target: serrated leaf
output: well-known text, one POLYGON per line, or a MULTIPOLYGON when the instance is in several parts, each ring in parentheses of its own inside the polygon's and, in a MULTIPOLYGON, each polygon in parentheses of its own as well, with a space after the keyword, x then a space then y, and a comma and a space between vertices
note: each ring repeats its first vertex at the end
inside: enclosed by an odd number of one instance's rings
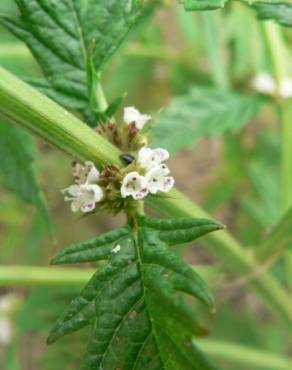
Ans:
POLYGON ((1 120, 0 123, 0 155, 1 159, 0 166, 0 174, 1 182, 16 194, 24 201, 35 205, 39 210, 41 215, 48 223, 49 219, 46 207, 46 203, 38 180, 35 164, 36 148, 31 136, 21 128, 1 120))
POLYGON ((216 369, 192 343, 192 337, 196 334, 203 334, 204 330, 194 316, 191 307, 184 299, 184 295, 192 296, 211 308, 213 307, 213 299, 205 283, 196 272, 168 247, 175 243, 170 239, 173 235, 176 244, 195 239, 209 232, 223 228, 219 223, 209 220, 189 219, 160 220, 138 215, 135 226, 126 226, 85 242, 71 246, 57 256, 53 261, 66 263, 93 260, 107 257, 108 263, 100 267, 78 297, 74 299, 62 317, 57 321, 48 338, 49 344, 63 336, 88 325, 92 326, 93 333, 82 366, 82 370, 107 369, 136 369, 203 370, 216 369))
POLYGON ((273 20, 283 26, 290 27, 292 27, 292 4, 280 4, 276 5, 272 4, 261 4, 254 6, 254 7, 257 13, 257 18, 261 20, 273 20))
POLYGON ((229 130, 239 130, 257 113, 261 101, 253 96, 246 96, 211 87, 201 87, 192 88, 187 94, 179 96, 173 99, 165 110, 161 113, 155 126, 152 131, 154 143, 156 145, 167 148, 170 152, 174 152, 184 147, 192 145, 202 137, 220 134, 229 130))
POLYGON ((94 113, 90 111, 89 106, 90 98, 88 88, 90 77, 88 73, 88 62, 90 58, 97 72, 101 70, 107 61, 119 46, 139 17, 143 6, 143 0, 62 0, 15 0, 20 12, 20 17, 16 19, 0 16, 0 22, 19 38, 27 44, 43 70, 47 80, 34 83, 46 94, 68 109, 80 111, 88 120, 89 124, 94 125, 94 113))

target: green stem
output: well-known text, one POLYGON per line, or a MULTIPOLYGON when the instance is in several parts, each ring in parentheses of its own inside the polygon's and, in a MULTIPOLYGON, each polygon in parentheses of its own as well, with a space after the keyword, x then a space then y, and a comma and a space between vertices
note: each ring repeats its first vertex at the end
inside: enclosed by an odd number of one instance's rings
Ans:
MULTIPOLYGON (((91 160, 98 165, 106 163, 119 163, 119 150, 94 132, 77 118, 66 111, 55 103, 0 67, 0 115, 27 128, 37 135, 81 160, 91 160)), ((226 231, 220 231, 203 240, 208 244, 208 248, 222 260, 226 269, 238 273, 252 274, 257 271, 257 267, 241 245, 226 231)), ((271 275, 265 273, 253 281, 253 286, 266 302, 285 322, 287 327, 292 329, 292 300, 283 289, 271 275)), ((149 198, 148 203, 159 211, 163 210, 172 216, 208 217, 205 213, 194 203, 175 189, 168 197, 149 198)))
POLYGON ((212 356, 214 356, 219 359, 240 365, 245 365, 247 369, 254 368, 266 370, 267 368, 270 370, 288 370, 292 368, 292 360, 289 358, 283 355, 274 354, 266 351, 254 349, 253 347, 249 347, 236 344, 232 342, 227 342, 216 340, 205 339, 194 342, 197 344, 207 353, 212 356))
MULTIPOLYGON (((292 144, 292 126, 291 122, 292 112, 290 105, 278 94, 278 107, 280 115, 281 131, 281 197, 282 195, 281 203, 282 213, 284 214, 292 205, 292 144)), ((263 31, 270 54, 275 79, 276 79, 279 88, 281 81, 289 75, 289 70, 288 61, 290 60, 283 38, 281 31, 280 26, 270 22, 265 22, 262 27, 263 31)), ((291 263, 292 257, 291 252, 287 251, 285 260, 286 268, 286 279, 292 291, 292 283, 290 279, 292 275, 292 268, 291 263)), ((272 256, 274 253, 271 247, 272 256)), ((275 245, 274 248, 278 248, 275 245)))
POLYGON ((281 219, 279 223, 275 227, 268 237, 256 248, 256 257, 259 262, 272 262, 280 256, 281 256, 291 242, 292 236, 292 208, 290 208, 281 219))
POLYGON ((287 77, 287 71, 288 69, 287 60, 288 54, 287 56, 285 45, 282 36, 281 31, 279 26, 273 22, 262 22, 262 29, 263 35, 266 41, 267 48, 270 55, 271 63, 273 69, 273 73, 276 80, 279 85, 283 77, 287 77))
MULTIPOLYGON (((278 107, 280 112, 281 132, 282 151, 281 168, 282 208, 283 212, 287 211, 292 204, 292 148, 291 144, 292 134, 292 128, 290 120, 291 116, 290 111, 289 104, 285 104, 285 102, 278 93, 278 107)), ((281 81, 289 75, 289 70, 287 60, 289 60, 288 55, 282 35, 280 27, 274 23, 268 22, 264 22, 262 26, 263 34, 265 38, 271 61, 274 77, 276 79, 278 87, 279 88, 281 81)))
POLYGON ((0 266, 0 286, 24 286, 28 285, 30 286, 41 285, 39 286, 48 285, 80 285, 85 284, 89 280, 96 270, 91 269, 48 267, 42 266, 34 267, 36 266, 0 266))
POLYGON ((282 211, 285 212, 292 206, 292 144, 292 126, 291 122, 292 114, 292 110, 290 106, 290 102, 281 101, 279 104, 281 127, 282 158, 281 163, 281 174, 282 192, 281 190, 282 198, 282 211))
MULTIPOLYGON (((88 269, 74 268, 47 267, 43 266, 27 266, 11 265, 9 266, 0 266, 0 286, 33 286, 56 285, 82 285, 86 284, 95 272, 97 269, 86 268, 88 269)), ((220 270, 207 267, 196 267, 196 271, 200 273, 204 278, 204 279, 215 283, 215 275, 219 276, 220 270)))
POLYGON ((11 74, 0 67, 0 115, 6 119, 19 124, 23 126, 48 142, 58 147, 67 153, 83 160, 91 160, 99 165, 109 163, 114 163, 119 164, 119 150, 113 146, 106 140, 99 135, 92 132, 94 131, 69 112, 11 74))

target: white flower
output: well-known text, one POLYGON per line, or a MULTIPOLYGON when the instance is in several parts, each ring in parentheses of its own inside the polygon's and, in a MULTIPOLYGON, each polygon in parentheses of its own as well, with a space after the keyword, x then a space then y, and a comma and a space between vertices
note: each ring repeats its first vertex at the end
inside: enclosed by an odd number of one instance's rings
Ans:
POLYGON ((144 125, 151 119, 151 116, 145 114, 141 114, 136 108, 132 107, 127 107, 125 108, 124 109, 124 122, 129 125, 129 124, 134 123, 139 130, 143 129, 144 125))
POLYGON ((292 79, 290 78, 285 78, 281 80, 279 88, 279 93, 281 97, 286 98, 291 98, 292 96, 292 79))
POLYGON ((268 94, 272 94, 275 92, 276 88, 276 84, 274 79, 273 78, 273 77, 266 73, 260 73, 253 79, 252 83, 252 87, 256 90, 261 93, 268 94))
POLYGON ((79 163, 74 163, 73 171, 73 175, 77 184, 92 184, 97 182, 99 177, 99 172, 94 165, 93 162, 87 161, 83 165, 79 163))
POLYGON ((131 196, 136 200, 142 199, 143 198, 148 194, 147 185, 147 181, 145 177, 140 175, 138 172, 129 172, 124 178, 122 182, 121 190, 121 194, 123 198, 125 198, 129 196, 131 196))
POLYGON ((62 190, 62 193, 65 194, 65 201, 71 201, 71 211, 76 212, 80 211, 86 213, 91 212, 95 207, 96 203, 102 200, 103 196, 103 191, 101 187, 96 184, 99 178, 99 172, 96 168, 92 162, 87 161, 83 165, 78 163, 74 163, 73 174, 75 178, 76 184, 62 190))
POLYGON ((169 158, 169 154, 167 150, 160 148, 155 149, 153 150, 149 148, 145 147, 142 147, 139 152, 138 155, 138 164, 143 168, 147 170, 147 171, 159 164, 160 164, 169 158))
POLYGON ((255 77, 255 78, 252 83, 253 88, 262 93, 272 95, 277 93, 284 99, 292 97, 292 79, 290 78, 283 78, 280 82, 278 87, 276 81, 272 76, 264 73, 262 73, 255 77))
POLYGON ((83 184, 79 185, 73 185, 61 191, 64 194, 66 194, 65 201, 71 201, 71 209, 74 213, 80 211, 86 213, 91 212, 95 207, 96 203, 101 201, 103 197, 103 191, 99 185, 93 184, 83 184))
POLYGON ((11 342, 12 338, 12 326, 10 320, 7 318, 0 318, 0 343, 4 344, 2 345, 7 345, 11 342))
POLYGON ((121 246, 120 245, 116 245, 111 251, 113 253, 117 253, 121 250, 121 246))
POLYGON ((146 177, 148 183, 147 187, 150 193, 155 194, 159 191, 164 192, 168 192, 173 186, 175 182, 174 178, 170 176, 168 176, 170 172, 168 168, 165 164, 161 164, 154 167, 148 171, 145 177, 146 177))
POLYGON ((1 296, 0 299, 0 344, 7 345, 12 342, 12 322, 10 318, 10 313, 18 302, 18 297, 12 294, 6 294, 8 295, 1 296))

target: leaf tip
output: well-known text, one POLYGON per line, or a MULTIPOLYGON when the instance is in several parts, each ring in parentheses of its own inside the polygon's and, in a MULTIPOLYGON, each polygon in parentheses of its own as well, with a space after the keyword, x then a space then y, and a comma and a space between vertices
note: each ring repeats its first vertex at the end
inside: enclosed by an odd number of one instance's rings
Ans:
POLYGON ((46 340, 46 344, 49 345, 54 343, 57 339, 56 335, 52 332, 51 332, 47 338, 46 340))
POLYGON ((54 257, 50 260, 50 264, 53 265, 57 265, 62 263, 62 261, 58 255, 54 257))

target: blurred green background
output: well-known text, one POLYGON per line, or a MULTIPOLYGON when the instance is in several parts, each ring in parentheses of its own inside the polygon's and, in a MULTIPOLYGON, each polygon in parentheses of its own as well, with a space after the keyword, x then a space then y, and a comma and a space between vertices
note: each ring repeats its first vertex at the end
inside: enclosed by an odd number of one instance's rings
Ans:
MULTIPOLYGON (((155 118, 157 125, 153 132, 153 145, 163 145, 173 152, 169 165, 179 188, 219 220, 252 252, 281 216, 280 197, 280 156, 281 146, 277 106, 271 97, 257 94, 251 86, 252 79, 261 72, 271 73, 270 58, 261 24, 256 19, 254 11, 238 3, 233 3, 220 12, 188 13, 174 1, 158 1, 150 3, 142 21, 111 60, 103 75, 103 83, 107 96, 112 99, 127 92, 124 106, 133 105, 155 118), (204 130, 196 130, 198 123, 205 126, 204 130)), ((15 184, 7 183, 6 171, 0 170, 0 269, 6 266, 48 266, 50 258, 63 247, 75 241, 90 237, 123 223, 123 216, 113 217, 103 214, 88 218, 78 219, 64 202, 60 191, 71 183, 71 158, 35 137, 29 150, 38 152, 34 164, 48 208, 49 219, 44 208, 30 199, 24 199, 15 193, 15 184)), ((217 314, 208 321, 212 341, 205 348, 222 364, 222 368, 235 370, 272 369, 288 369, 289 363, 284 360, 291 351, 291 335, 278 318, 274 317, 249 286, 250 275, 240 277, 227 274, 216 259, 206 252, 199 242, 179 250, 191 264, 198 265, 216 295, 217 314), (274 353, 273 362, 265 352, 274 353), (238 346, 248 351, 241 354, 238 346), (230 346, 220 348, 227 341, 230 346), (250 348, 259 351, 255 355, 250 348)), ((44 343, 50 327, 58 315, 79 289, 78 285, 49 286, 36 287, 29 284, 0 285, 0 370, 53 370, 76 369, 87 333, 82 332, 61 340, 59 344, 48 347, 44 343)), ((27 81, 41 75, 39 67, 24 44, 0 27, 0 65, 27 81)), ((292 265, 288 254, 271 266, 272 273, 282 284, 291 289, 292 265)), ((14 15, 17 11, 13 0, 0 0, 0 13, 14 15)), ((282 29, 288 61, 291 55, 292 30, 282 29)))

